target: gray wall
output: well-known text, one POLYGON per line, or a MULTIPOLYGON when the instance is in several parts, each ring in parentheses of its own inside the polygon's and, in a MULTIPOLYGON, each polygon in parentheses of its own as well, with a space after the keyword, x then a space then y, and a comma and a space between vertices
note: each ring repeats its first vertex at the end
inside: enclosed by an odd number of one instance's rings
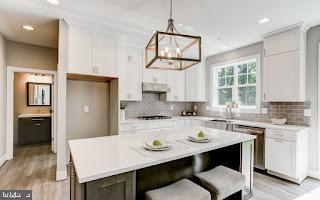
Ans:
POLYGON ((68 80, 67 83, 67 140, 74 139, 85 138, 103 136, 109 135, 109 83, 99 82, 82 81, 72 80, 68 80), (88 105, 91 110, 87 113, 83 111, 83 105, 88 105))
POLYGON ((311 117, 311 131, 309 143, 309 150, 310 154, 309 159, 310 169, 316 171, 320 172, 319 160, 320 162, 320 150, 319 146, 320 142, 319 141, 320 139, 318 129, 318 97, 317 99, 318 91, 318 57, 319 53, 320 33, 320 25, 308 29, 307 36, 307 93, 307 98, 311 103, 312 116, 311 117))
POLYGON ((5 118, 6 112, 5 113, 6 107, 6 99, 5 101, 6 96, 5 94, 6 80, 5 82, 6 73, 5 50, 6 42, 2 35, 0 33, 0 163, 2 159, 2 157, 5 153, 6 143, 5 144, 6 138, 6 122, 5 118))
POLYGON ((180 116, 183 110, 187 110, 185 111, 191 110, 191 103, 183 102, 174 102, 160 101, 160 96, 159 94, 147 93, 143 93, 142 101, 122 101, 121 104, 126 107, 125 108, 126 114, 126 118, 134 118, 139 116, 150 115, 161 115, 176 116, 180 116), (173 110, 171 110, 171 105, 173 108, 173 110))
POLYGON ((58 58, 57 55, 57 49, 53 48, 43 47, 35 45, 20 43, 19 42, 7 41, 6 50, 6 62, 7 66, 24 67, 42 69, 48 70, 52 70, 56 71, 57 69, 58 58))
MULTIPOLYGON (((210 99, 209 94, 210 96, 210 69, 210 65, 216 64, 244 57, 251 56, 256 54, 260 54, 261 66, 261 71, 260 69, 261 73, 263 69, 263 42, 259 42, 254 44, 237 49, 233 50, 223 53, 207 57, 206 62, 206 81, 207 79, 206 89, 207 99, 210 99)), ((263 81, 261 79, 261 87, 263 81)))

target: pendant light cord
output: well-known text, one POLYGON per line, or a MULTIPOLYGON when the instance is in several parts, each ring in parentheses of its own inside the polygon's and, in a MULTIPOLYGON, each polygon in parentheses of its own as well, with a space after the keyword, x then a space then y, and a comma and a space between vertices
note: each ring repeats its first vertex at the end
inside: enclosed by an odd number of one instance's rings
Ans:
POLYGON ((170 0, 170 19, 172 19, 172 0, 170 0))

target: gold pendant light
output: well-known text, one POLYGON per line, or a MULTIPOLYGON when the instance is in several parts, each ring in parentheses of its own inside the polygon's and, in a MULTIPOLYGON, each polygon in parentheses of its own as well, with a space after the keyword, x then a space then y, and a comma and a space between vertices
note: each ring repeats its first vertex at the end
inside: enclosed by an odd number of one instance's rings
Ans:
POLYGON ((172 0, 170 0, 170 17, 168 21, 168 26, 165 32, 158 31, 154 31, 151 39, 147 45, 145 49, 146 68, 153 69, 176 70, 183 70, 196 64, 201 62, 201 36, 196 36, 181 34, 178 32, 174 25, 174 21, 172 18, 172 0))

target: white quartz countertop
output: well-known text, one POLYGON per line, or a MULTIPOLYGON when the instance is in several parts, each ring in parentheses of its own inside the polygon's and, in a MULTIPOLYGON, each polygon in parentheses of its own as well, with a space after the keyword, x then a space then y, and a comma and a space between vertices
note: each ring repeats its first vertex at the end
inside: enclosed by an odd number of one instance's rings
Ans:
POLYGON ((183 128, 147 133, 129 134, 92 138, 74 140, 70 140, 69 143, 71 153, 77 176, 80 183, 86 182, 135 170, 155 165, 190 156, 209 151, 255 139, 255 136, 203 127, 193 127, 191 128, 183 128), (171 142, 173 146, 170 150, 162 152, 153 152, 145 150, 143 146, 146 141, 152 141, 156 139, 171 142), (206 134, 210 135, 214 139, 209 143, 203 143, 203 144, 188 142, 187 136, 196 134, 201 130, 206 134), (145 154, 137 150, 145 151, 145 154))
POLYGON ((40 117, 51 117, 51 114, 49 113, 41 113, 39 114, 21 114, 17 117, 20 118, 25 118, 40 117))
MULTIPOLYGON (((290 125, 287 124, 283 125, 277 125, 267 122, 257 122, 253 121, 237 120, 232 120, 234 119, 230 120, 232 124, 242 125, 249 126, 264 128, 270 128, 287 130, 298 131, 305 130, 303 129, 310 128, 306 126, 290 125)), ((201 116, 174 116, 170 119, 148 120, 144 120, 136 118, 128 119, 127 119, 124 121, 120 122, 120 124, 126 124, 144 122, 156 121, 175 120, 192 119, 205 121, 209 121, 219 119, 224 119, 222 118, 207 117, 201 116)))

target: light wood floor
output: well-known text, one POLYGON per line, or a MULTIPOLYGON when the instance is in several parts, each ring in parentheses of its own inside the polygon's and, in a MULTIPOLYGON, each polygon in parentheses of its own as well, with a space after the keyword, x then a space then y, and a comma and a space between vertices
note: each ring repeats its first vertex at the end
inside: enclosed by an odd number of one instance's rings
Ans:
MULTIPOLYGON (((16 149, 14 159, 5 163, 0 169, 0 189, 33 189, 33 200, 69 200, 69 181, 63 181, 57 182, 55 181, 56 155, 51 152, 50 145, 39 145, 35 146, 29 146, 16 149)), ((308 193, 316 189, 320 190, 320 181, 308 177, 301 185, 294 184, 280 179, 258 173, 254 173, 254 196, 250 200, 291 200, 308 193)), ((315 199, 320 199, 318 195, 315 199)))
POLYGON ((29 189, 33 191, 33 200, 69 200, 69 186, 68 181, 64 181, 58 182, 55 181, 56 165, 56 154, 51 153, 51 145, 33 145, 35 146, 17 147, 14 152, 14 158, 11 160, 6 162, 0 169, 0 189, 29 189))

